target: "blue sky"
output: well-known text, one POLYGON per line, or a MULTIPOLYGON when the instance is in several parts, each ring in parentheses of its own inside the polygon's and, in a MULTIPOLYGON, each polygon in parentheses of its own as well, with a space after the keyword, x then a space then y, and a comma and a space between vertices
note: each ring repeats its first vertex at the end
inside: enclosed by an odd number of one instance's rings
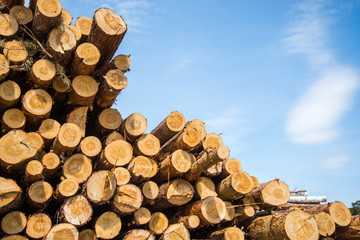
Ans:
POLYGON ((225 144, 231 149, 231 156, 242 161, 244 170, 257 177, 262 182, 277 178, 283 179, 292 189, 307 189, 310 195, 326 195, 329 201, 339 200, 348 204, 360 199, 360 56, 360 2, 355 0, 249 1, 192 0, 188 1, 162 0, 155 1, 143 0, 68 1, 62 0, 63 7, 73 14, 74 19, 81 16, 91 17, 98 7, 109 7, 121 14, 128 25, 128 31, 117 53, 122 54, 131 54, 132 66, 127 76, 130 83, 118 98, 116 107, 124 117, 134 112, 142 113, 148 120, 148 133, 173 110, 181 111, 187 120, 196 118, 205 121, 208 132, 222 133, 225 144))

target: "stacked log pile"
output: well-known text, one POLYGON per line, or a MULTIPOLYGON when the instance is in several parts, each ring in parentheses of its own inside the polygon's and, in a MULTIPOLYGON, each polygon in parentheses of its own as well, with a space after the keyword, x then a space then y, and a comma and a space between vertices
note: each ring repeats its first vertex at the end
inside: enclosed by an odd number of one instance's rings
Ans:
POLYGON ((340 202, 306 208, 280 208, 289 200, 290 194, 288 186, 278 179, 260 184, 257 179, 243 170, 240 161, 230 157, 230 151, 217 133, 207 133, 204 123, 197 119, 186 121, 183 115, 176 111, 172 112, 154 129, 147 132, 147 119, 139 113, 134 113, 124 119, 118 110, 112 107, 118 95, 127 85, 126 73, 130 66, 130 55, 114 55, 127 30, 126 23, 118 14, 107 8, 98 8, 92 19, 85 17, 78 18, 73 26, 71 13, 64 9, 58 0, 30 0, 29 6, 25 8, 23 0, 3 0, 0 4, 0 101, 1 123, 0 154, 0 195, 1 239, 65 239, 69 240, 102 239, 160 239, 164 240, 211 239, 239 240, 244 239, 312 239, 334 236, 338 239, 356 239, 359 235, 359 217, 351 218, 349 210, 340 202))

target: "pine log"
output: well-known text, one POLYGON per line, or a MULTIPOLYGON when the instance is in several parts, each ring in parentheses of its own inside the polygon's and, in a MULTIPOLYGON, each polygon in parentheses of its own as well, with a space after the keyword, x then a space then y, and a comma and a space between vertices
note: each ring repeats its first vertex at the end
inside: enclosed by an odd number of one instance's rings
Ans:
POLYGON ((51 153, 47 153, 42 157, 41 162, 44 167, 44 171, 43 172, 45 179, 49 179, 53 178, 60 166, 60 160, 58 156, 54 153, 50 152, 51 153))
POLYGON ((237 207, 235 210, 236 223, 237 222, 241 222, 253 217, 255 215, 255 211, 253 207, 251 206, 243 206, 241 207, 237 207))
POLYGON ((115 174, 111 171, 101 170, 102 171, 97 171, 92 173, 92 174, 89 178, 84 186, 85 191, 85 195, 90 202, 97 206, 100 205, 104 204, 110 201, 110 200, 114 195, 117 187, 116 178, 115 174))
POLYGON ((139 156, 132 159, 127 167, 131 175, 131 182, 136 183, 143 182, 147 180, 151 177, 153 170, 153 166, 150 158, 143 156, 139 156))
POLYGON ((19 28, 18 23, 16 19, 13 15, 4 13, 0 14, 0 37, 7 39, 10 39, 15 37, 17 33, 19 28))
POLYGON ((170 153, 180 149, 187 151, 188 151, 194 147, 201 141, 199 133, 194 129, 192 128, 187 128, 180 132, 163 145, 161 149, 161 153, 165 153, 169 152, 170 153))
POLYGON ((134 147, 134 155, 143 155, 148 157, 152 157, 158 154, 160 150, 160 143, 158 139, 158 138, 151 134, 144 134, 135 142, 134 147))
MULTIPOLYGON (((256 202, 254 197, 251 195, 248 194, 244 196, 240 201, 244 206, 250 206, 254 208, 256 210, 260 210, 260 203, 258 203, 256 202)), ((282 204, 280 205, 278 206, 280 206, 284 205, 282 204)))
POLYGON ((81 133, 80 129, 76 124, 70 123, 64 123, 60 128, 60 129, 57 136, 54 141, 52 147, 51 147, 54 152, 55 153, 59 155, 63 153, 70 154, 75 150, 76 146, 80 143, 81 137, 81 133))
POLYGON ((132 146, 127 142, 123 140, 116 140, 111 143, 105 147, 100 156, 98 162, 98 169, 102 169, 109 170, 115 167, 123 166, 128 164, 131 161, 133 152, 132 146))
POLYGON ((86 129, 87 115, 89 107, 87 106, 81 106, 83 107, 78 107, 73 110, 67 117, 66 123, 73 123, 77 125, 80 129, 82 139, 83 138, 84 138, 86 134, 86 129))
POLYGON ((105 8, 101 8, 96 10, 94 15, 90 33, 86 41, 93 44, 98 48, 101 53, 101 56, 98 65, 99 68, 105 65, 112 59, 126 32, 127 28, 126 24, 120 15, 109 9, 105 8))
POLYGON ((164 145, 164 144, 178 133, 183 130, 183 129, 185 125, 185 119, 183 115, 179 112, 177 111, 173 111, 153 130, 151 131, 151 135, 152 134, 158 138, 161 146, 164 145))
POLYGON ((65 200, 63 204, 60 209, 60 217, 61 221, 72 224, 77 227, 81 227, 85 225, 86 223, 90 221, 93 211, 92 207, 88 201, 84 196, 80 195, 76 195, 65 200))
POLYGON ((69 25, 67 26, 71 29, 75 36, 77 43, 77 45, 79 45, 81 40, 82 34, 80 29, 79 28, 79 27, 73 25, 69 25))
POLYGON ((272 217, 272 215, 266 215, 268 216, 263 216, 255 218, 255 220, 248 226, 247 231, 251 236, 251 239, 256 240, 266 240, 271 239, 270 236, 270 228, 272 217))
POLYGON ((96 104, 101 108, 105 108, 110 107, 115 103, 117 97, 123 89, 127 87, 128 82, 122 71, 117 69, 113 69, 108 71, 105 76, 103 76, 104 80, 101 82, 100 89, 99 93, 96 100, 96 104))
POLYGON ((206 136, 196 147, 191 150, 194 153, 199 153, 203 150, 209 148, 218 148, 222 146, 223 146, 223 141, 221 137, 218 134, 214 133, 209 133, 211 134, 207 134, 206 136))
POLYGON ((217 178, 222 172, 222 170, 223 162, 219 162, 215 164, 210 167, 204 172, 203 173, 204 176, 211 178, 217 178))
POLYGON ((61 126, 59 122, 53 119, 49 119, 51 118, 43 120, 39 128, 38 132, 43 139, 44 143, 46 148, 48 148, 53 144, 54 140, 58 134, 61 126))
POLYGON ((43 120, 49 118, 53 103, 52 100, 51 96, 45 91, 41 89, 33 89, 26 92, 22 99, 22 111, 26 114, 27 118, 27 123, 28 123, 36 129, 37 129, 43 120))
POLYGON ((340 227, 344 227, 349 225, 351 221, 351 213, 344 203, 340 202, 331 202, 333 203, 329 203, 321 205, 320 205, 310 208, 303 210, 309 213, 314 214, 321 212, 325 212, 331 215, 336 225, 340 227))
POLYGON ((194 129, 199 133, 200 137, 200 141, 201 141, 206 137, 207 133, 207 131, 205 129, 205 123, 198 119, 194 119, 190 121, 189 121, 185 124, 185 128, 190 128, 194 129))
POLYGON ((19 207, 21 204, 22 189, 19 187, 15 181, 11 179, 7 179, 0 176, 0 214, 3 214, 15 209, 19 207))
POLYGON ((79 234, 79 240, 97 240, 96 234, 94 230, 90 229, 86 229, 82 230, 79 234))
POLYGON ((71 84, 72 88, 69 94, 68 104, 75 105, 90 106, 93 104, 96 94, 98 91, 98 84, 95 79, 87 75, 79 75, 74 78, 71 84))
POLYGON ((26 227, 26 234, 29 238, 34 239, 40 239, 44 237, 50 230, 52 226, 52 223, 50 218, 47 214, 43 213, 37 213, 30 216, 29 216, 26 227))
POLYGON ((119 133, 116 131, 114 131, 108 135, 103 141, 102 143, 103 147, 105 147, 112 142, 118 140, 124 140, 123 136, 119 133))
POLYGON ((16 40, 12 40, 5 43, 4 49, 3 52, 4 54, 12 64, 16 64, 18 65, 22 63, 26 60, 28 56, 28 52, 25 47, 21 42, 16 40))
POLYGON ((254 183, 254 185, 256 188, 260 187, 260 185, 259 181, 255 176, 251 176, 252 179, 254 183))
POLYGON ((44 41, 47 35, 53 27, 55 27, 58 22, 60 22, 61 18, 61 13, 62 9, 61 4, 59 0, 36 0, 36 5, 34 11, 34 15, 32 25, 32 31, 39 41, 44 41))
POLYGON ((121 167, 117 167, 110 170, 115 174, 116 178, 117 186, 125 185, 125 184, 129 183, 131 176, 129 172, 126 168, 121 167))
POLYGON ((139 209, 142 204, 143 199, 142 194, 140 188, 135 185, 131 184, 127 184, 117 187, 117 189, 115 195, 112 202, 114 209, 117 212, 121 215, 128 215, 139 209))
POLYGON ((246 194, 247 194, 254 188, 254 184, 252 179, 249 174, 243 171, 239 171, 232 174, 224 179, 218 184, 217 189, 220 198, 224 200, 234 200, 238 199, 246 194))
POLYGON ((170 225, 169 226, 165 231, 160 239, 163 240, 190 240, 190 234, 187 228, 182 223, 179 223, 170 225))
POLYGON ((73 54, 76 49, 77 41, 75 35, 71 29, 66 25, 65 24, 61 24, 50 31, 47 42, 47 49, 49 53, 53 56, 54 61, 55 61, 65 67, 71 62, 73 55, 73 54))
POLYGON ((64 80, 60 75, 56 75, 51 84, 52 88, 48 90, 52 97, 54 102, 55 102, 54 107, 57 111, 58 112, 53 111, 53 115, 57 116, 55 118, 63 117, 60 110, 64 109, 66 102, 68 94, 67 94, 70 90, 71 89, 71 85, 70 81, 64 80))
POLYGON ((1 238, 1 240, 29 240, 29 239, 23 236, 17 234, 15 235, 11 235, 1 238))
POLYGON ((228 201, 224 201, 226 208, 226 212, 225 216, 223 220, 223 222, 229 222, 233 220, 235 218, 236 214, 235 207, 232 203, 228 201))
POLYGON ((2 231, 9 235, 14 234, 18 234, 22 232, 25 228, 27 224, 27 219, 24 213, 19 211, 13 211, 11 212, 10 212, 3 217, 1 221, 1 227, 2 231))
POLYGON ((154 199, 156 199, 159 193, 159 188, 157 184, 155 182, 151 181, 148 181, 143 184, 141 190, 142 188, 142 192, 144 199, 144 204, 147 204, 152 205, 155 203, 154 199))
POLYGON ((330 214, 323 212, 319 212, 321 213, 318 213, 313 216, 316 221, 320 235, 325 237, 330 236, 335 232, 335 227, 336 229, 335 223, 330 214))
POLYGON ((47 204, 51 201, 52 197, 53 189, 51 185, 48 182, 44 181, 38 181, 31 184, 31 185, 27 190, 27 201, 29 205, 37 209, 41 209, 47 206, 47 204))
POLYGON ((2 134, 8 133, 9 131, 19 129, 19 130, 23 130, 25 128, 26 118, 25 114, 20 110, 15 108, 5 111, 2 117, 1 126, 1 130, 2 134))
POLYGON ((191 201, 194 195, 194 189, 192 185, 187 181, 182 179, 176 179, 172 181, 171 182, 162 184, 159 188, 159 192, 158 196, 154 200, 154 204, 151 208, 155 210, 160 210, 172 207, 184 205, 191 201))
POLYGON ((120 132, 124 138, 125 140, 133 142, 141 136, 145 131, 147 127, 147 119, 142 115, 138 113, 133 113, 124 120, 120 128, 120 132))
POLYGON ((0 3, 0 10, 2 13, 7 12, 14 6, 17 5, 24 5, 24 0, 2 0, 0 3))
POLYGON ((122 239, 123 240, 131 240, 135 239, 144 240, 155 240, 155 237, 150 231, 142 229, 133 229, 126 232, 126 233, 122 239))
POLYGON ((230 227, 217 231, 213 232, 210 237, 210 240, 244 240, 245 238, 245 236, 241 229, 240 229, 237 227, 230 227))
POLYGON ((30 184, 34 182, 42 180, 44 177, 43 172, 44 168, 41 162, 37 160, 33 160, 29 162, 28 163, 25 170, 24 183, 26 184, 30 184))
POLYGON ((133 216, 132 216, 130 221, 128 221, 128 226, 136 225, 138 226, 147 224, 150 221, 151 217, 151 213, 147 208, 141 207, 139 209, 134 212, 133 216))
POLYGON ((98 61, 99 61, 100 57, 100 53, 96 46, 90 43, 82 43, 77 47, 71 64, 70 73, 72 76, 83 75, 87 75, 91 74, 94 70, 98 61))
POLYGON ((152 214, 150 219, 148 223, 149 230, 153 233, 157 235, 161 234, 167 229, 168 225, 168 218, 161 212, 156 212, 152 214))
POLYGON ((62 9, 61 14, 61 22, 66 25, 70 25, 71 23, 73 18, 71 14, 68 10, 64 9, 62 9))
POLYGON ((113 58, 108 64, 104 66, 100 69, 96 71, 95 75, 101 76, 102 75, 106 74, 109 70, 116 69, 120 70, 124 73, 131 70, 130 69, 131 62, 130 59, 130 54, 126 55, 120 54, 113 58))
POLYGON ((94 229, 97 237, 101 239, 112 239, 118 235, 119 235, 120 231, 122 227, 122 223, 120 217, 115 213, 110 211, 102 213, 99 218, 96 220, 94 229))
MULTIPOLYGON (((8 59, 2 54, 0 54, 0 81, 2 81, 7 77, 10 72, 10 64, 8 59)), ((0 15, 0 24, 2 24, 1 18, 2 20, 2 15, 0 15)))
POLYGON ((100 153, 102 149, 102 145, 100 140, 97 137, 93 136, 88 136, 81 141, 79 147, 79 152, 80 152, 86 156, 91 159, 96 159, 96 158, 100 153))
POLYGON ((219 177, 219 178, 223 179, 232 174, 239 171, 242 171, 242 167, 241 163, 238 159, 232 158, 223 161, 222 167, 222 171, 219 177))
POLYGON ((55 225, 51 228, 49 232, 44 239, 45 240, 56 240, 60 239, 73 240, 78 240, 79 236, 79 233, 77 229, 74 225, 67 223, 61 223, 56 225, 55 225))
POLYGON ((194 202, 188 205, 184 208, 179 210, 178 213, 180 215, 197 215, 200 219, 200 225, 202 226, 221 223, 220 222, 225 218, 226 212, 226 206, 225 204, 220 198, 211 196, 205 199, 194 202))
POLYGON ((75 154, 66 160, 63 166, 63 175, 67 178, 72 178, 74 179, 80 184, 86 181, 90 176, 92 172, 92 164, 89 158, 82 154, 75 154))
POLYGON ((36 156, 43 146, 43 141, 40 135, 33 132, 27 133, 21 130, 13 130, 1 137, 0 142, 0 166, 4 169, 4 174, 11 174, 15 173, 24 172, 25 167, 28 161, 36 156))
POLYGON ((15 82, 11 80, 9 80, 2 82, 0 85, 0 110, 3 111, 15 105, 19 101, 21 93, 21 89, 19 85, 15 82))
POLYGON ((11 8, 10 14, 14 15, 14 16, 17 20, 19 24, 29 26, 27 27, 31 27, 31 23, 33 19, 33 15, 32 10, 22 5, 16 5, 11 8))
POLYGON ((89 35, 91 30, 92 24, 92 19, 87 17, 80 17, 76 19, 75 26, 80 29, 81 34, 81 38, 79 43, 81 43, 85 42, 89 35))
POLYGON ((211 166, 228 158, 230 151, 227 147, 223 146, 220 147, 216 149, 214 149, 210 148, 206 149, 199 154, 196 160, 192 165, 189 171, 185 174, 185 178, 189 181, 193 181, 197 178, 211 166))
POLYGON ((200 218, 196 215, 191 215, 187 216, 183 216, 175 218, 170 221, 172 223, 179 223, 184 225, 187 229, 192 230, 193 230, 199 227, 200 223, 200 218))
POLYGON ((102 110, 98 117, 94 127, 93 128, 93 134, 99 137, 100 138, 102 138, 107 135, 114 131, 118 130, 123 122, 122 117, 119 111, 115 109, 111 108, 107 108, 107 109, 102 110))
POLYGON ((211 179, 206 177, 201 177, 196 181, 195 185, 195 189, 197 194, 200 199, 204 199, 210 196, 218 196, 218 195, 215 190, 215 185, 211 179))
POLYGON ((335 238, 335 239, 344 240, 352 240, 359 239, 360 233, 360 215, 355 215, 357 216, 352 216, 352 221, 351 219, 350 225, 336 229, 335 238))
POLYGON ((255 200, 254 201, 260 208, 264 209, 271 208, 275 206, 278 206, 285 203, 289 200, 290 194, 289 187, 283 182, 278 179, 276 179, 269 182, 261 184, 259 188, 254 188, 247 196, 251 197, 255 200))
POLYGON ((71 178, 68 178, 63 180, 57 185, 56 190, 54 194, 54 196, 58 202, 62 202, 65 200, 63 199, 69 198, 75 195, 79 190, 80 189, 79 184, 75 179, 71 178))

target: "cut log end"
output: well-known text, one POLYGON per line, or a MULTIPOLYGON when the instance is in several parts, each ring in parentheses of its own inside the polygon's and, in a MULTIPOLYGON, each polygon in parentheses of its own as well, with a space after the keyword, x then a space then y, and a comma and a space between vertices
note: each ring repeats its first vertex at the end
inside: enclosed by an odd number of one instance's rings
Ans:
POLYGON ((97 240, 96 233, 91 229, 86 229, 82 230, 79 234, 79 240, 97 240))
POLYGON ((192 158, 190 154, 183 150, 179 150, 181 149, 177 150, 171 155, 171 165, 179 174, 185 173, 190 169, 192 162, 192 158))
POLYGON ((125 185, 125 184, 129 183, 131 176, 129 172, 126 168, 121 167, 117 167, 111 170, 111 171, 115 174, 117 182, 117 186, 125 185))
POLYGON ((230 227, 223 229, 224 230, 217 231, 211 234, 210 239, 211 240, 233 240, 244 240, 245 238, 245 236, 243 232, 237 227, 230 227))
POLYGON ((98 119, 99 124, 103 131, 108 132, 114 131, 118 129, 122 123, 122 117, 118 110, 110 108, 107 108, 102 111, 99 116, 98 119))
POLYGON ((163 234, 163 235, 161 239, 166 240, 190 240, 190 234, 188 230, 185 226, 185 225, 181 223, 176 223, 178 224, 173 224, 169 226, 163 234))
POLYGON ((26 117, 24 113, 21 110, 13 108, 14 109, 10 109, 5 112, 2 117, 2 130, 3 132, 7 132, 13 129, 24 129, 26 121, 26 117))
POLYGON ((72 75, 76 76, 77 75, 86 75, 92 73, 94 70, 96 65, 100 58, 100 53, 96 46, 90 43, 81 43, 77 48, 75 52, 74 58, 73 58, 70 71, 72 75))
POLYGON ((166 197, 169 203, 179 206, 188 203, 193 197, 194 193, 194 189, 192 185, 187 181, 182 179, 177 179, 173 181, 172 181, 169 186, 166 193, 166 197))
POLYGON ((43 138, 45 142, 46 143, 50 145, 56 137, 58 135, 60 128, 61 127, 59 122, 53 119, 45 119, 41 124, 39 128, 38 132, 43 138))
POLYGON ((96 94, 98 91, 98 84, 95 79, 87 75, 78 75, 73 79, 72 84, 72 89, 69 94, 69 98, 68 102, 69 104, 78 105, 89 106, 93 104, 96 94))
POLYGON ((37 208, 43 208, 48 203, 52 196, 53 190, 52 186, 47 182, 43 181, 37 181, 30 186, 27 193, 28 194, 28 198, 29 204, 37 208))
MULTIPOLYGON (((8 59, 2 54, 0 54, 0 81, 4 80, 9 73, 10 71, 10 64, 8 59)), ((2 14, 0 17, 0 25, 2 21, 1 18, 2 14)))
POLYGON ((44 237, 50 230, 52 226, 52 223, 50 218, 47 214, 41 213, 35 213, 37 214, 31 215, 28 219, 26 229, 26 235, 33 239, 39 239, 44 237))
POLYGON ((60 15, 62 10, 61 4, 60 1, 54 0, 38 0, 36 5, 39 11, 44 15, 48 17, 55 17, 60 15))
POLYGON ((128 71, 130 67, 131 63, 130 59, 130 55, 125 55, 121 54, 116 56, 113 61, 116 68, 124 72, 128 71))
POLYGON ((201 204, 201 213, 205 220, 211 224, 215 224, 219 223, 225 218, 226 214, 226 206, 225 204, 220 198, 216 197, 209 197, 205 199, 204 199, 202 203, 201 204))
POLYGON ((150 231, 142 229, 133 229, 128 231, 123 238, 123 240, 134 240, 132 239, 141 240, 155 240, 155 237, 150 231))
POLYGON ((136 143, 136 147, 138 151, 138 154, 141 154, 150 157, 155 156, 160 150, 160 141, 154 135, 150 134, 145 134, 141 136, 136 143))
POLYGON ((61 20, 63 24, 70 25, 72 21, 72 17, 71 13, 67 10, 66 9, 62 9, 61 14, 61 20))
POLYGON ((88 201, 84 196, 80 195, 77 195, 72 197, 65 200, 63 205, 61 208, 62 212, 62 216, 66 222, 70 223, 77 227, 79 227, 83 226, 88 222, 89 222, 93 213, 92 207, 88 201))
POLYGON ((79 233, 77 229, 74 225, 67 223, 59 223, 61 224, 54 225, 46 236, 45 239, 46 240, 56 240, 60 239, 73 240, 78 240, 79 236, 79 233))
MULTIPOLYGON (((126 138, 128 138, 132 140, 137 138, 142 135, 145 131, 147 127, 147 122, 146 118, 142 115, 138 113, 133 113, 124 121, 125 125, 124 126, 126 133, 126 138)), ((125 134, 124 137, 125 139, 125 134)))
POLYGON ((153 169, 152 163, 150 158, 143 156, 138 156, 131 161, 128 166, 128 169, 132 176, 135 182, 139 180, 146 179, 150 178, 153 169))
POLYGON ((206 177, 200 177, 197 181, 195 185, 196 191, 200 198, 200 199, 204 199, 210 196, 217 196, 217 194, 215 190, 215 185, 211 179, 206 177))
POLYGON ((301 240, 306 239, 313 240, 317 240, 319 236, 318 228, 315 219, 309 214, 301 210, 297 209, 295 210, 290 212, 287 216, 284 224, 285 226, 285 231, 287 235, 288 238, 292 240, 301 240))
POLYGON ((85 138, 80 142, 80 149, 83 154, 90 158, 92 158, 96 157, 100 153, 102 149, 102 145, 100 140, 97 137, 93 136, 89 136, 85 138))
POLYGON ((1 229, 7 234, 17 234, 21 232, 25 229, 27 223, 27 219, 24 213, 19 211, 12 211, 14 212, 10 212, 3 217, 1 221, 1 229))
POLYGON ((333 202, 335 203, 330 203, 330 206, 329 213, 333 219, 336 224, 343 227, 349 225, 351 221, 351 213, 344 203, 340 202, 333 202))
POLYGON ((80 17, 76 20, 75 25, 75 26, 79 28, 82 35, 80 42, 84 42, 90 33, 91 28, 92 24, 92 19, 87 17, 80 17))
POLYGON ((57 170, 60 166, 60 160, 58 156, 54 153, 51 152, 44 155, 41 161, 44 167, 44 174, 45 178, 50 178, 56 174, 57 170))
POLYGON ((69 159, 67 159, 63 167, 63 175, 67 178, 72 178, 74 179, 80 184, 86 181, 90 176, 92 172, 92 164, 91 162, 85 155, 81 154, 74 154, 76 155, 72 155, 69 159))
POLYGON ((101 171, 94 172, 88 180, 86 184, 86 195, 88 199, 92 202, 96 204, 103 204, 107 202, 114 196, 116 189, 117 185, 116 181, 116 177, 114 173, 110 171, 103 170, 101 171))
POLYGON ((203 147, 204 149, 209 148, 218 148, 222 146, 223 146, 223 141, 221 137, 218 134, 214 133, 209 133, 211 134, 207 134, 205 138, 203 143, 203 147))
POLYGON ((72 153, 76 147, 80 142, 81 138, 81 131, 79 127, 75 124, 73 123, 64 123, 60 128, 57 136, 53 144, 52 149, 53 149, 55 153, 59 154, 64 153, 72 153))
POLYGON ((150 230, 156 235, 161 234, 167 229, 168 225, 168 218, 163 213, 159 212, 156 212, 152 214, 148 224, 150 230))
MULTIPOLYGON (((16 104, 18 101, 20 97, 21 93, 21 89, 19 85, 16 82, 9 80, 6 81, 0 84, 0 102, 1 104, 0 109, 6 109, 16 104)), ((1 65, 1 61, 0 63, 1 65)))
POLYGON ((16 40, 11 40, 13 41, 9 41, 5 44, 3 53, 8 59, 11 63, 16 64, 20 64, 24 62, 28 56, 28 52, 25 47, 21 42, 16 40))
POLYGON ((173 111, 166 119, 166 124, 169 129, 174 132, 178 132, 182 130, 184 128, 185 124, 185 120, 184 115, 177 111, 173 111))
POLYGON ((119 186, 116 191, 115 196, 113 199, 112 203, 115 208, 116 211, 123 215, 127 215, 132 213, 138 209, 139 209, 142 204, 143 199, 141 191, 136 185, 131 184, 127 184, 125 185, 119 186))
POLYGON ((285 203, 289 200, 290 196, 290 192, 287 184, 279 180, 274 180, 266 184, 266 185, 261 192, 261 195, 264 203, 273 206, 277 206, 285 203))
POLYGON ((150 221, 151 217, 151 212, 146 208, 142 207, 140 208, 134 212, 134 220, 136 225, 142 225, 146 224, 150 221))
POLYGON ((59 195, 62 197, 66 198, 74 196, 78 191, 79 189, 79 185, 77 181, 76 180, 72 178, 68 178, 61 181, 56 190, 58 196, 59 195))
POLYGON ((29 117, 33 117, 35 119, 39 119, 48 117, 52 108, 52 99, 50 95, 45 91, 41 89, 32 89, 25 93, 22 100, 23 108, 25 112, 29 117))
POLYGON ((13 15, 7 14, 1 14, 0 17, 0 26, 1 31, 0 36, 4 37, 5 38, 9 38, 13 36, 17 33, 19 27, 16 19, 13 15))
POLYGON ((187 228, 193 230, 191 229, 196 229, 200 224, 200 218, 196 215, 190 215, 188 216, 182 217, 179 219, 179 223, 183 223, 185 226, 187 228))
POLYGON ((235 217, 236 213, 235 211, 235 207, 232 203, 228 201, 224 201, 226 208, 226 214, 224 218, 224 221, 232 221, 235 217))
POLYGON ((19 23, 24 25, 28 25, 33 19, 33 12, 28 8, 22 5, 16 5, 11 8, 11 14, 14 15, 18 22, 19 23))
POLYGON ((101 156, 99 164, 105 169, 110 169, 114 167, 115 166, 116 167, 123 166, 129 163, 132 158, 133 153, 133 149, 131 145, 127 142, 123 140, 116 140, 105 147, 101 156))
POLYGON ((152 200, 153 200, 157 197, 159 193, 159 189, 158 185, 154 182, 153 181, 149 181, 145 183, 144 183, 142 187, 142 192, 145 198, 152 200))
POLYGON ((97 237, 101 239, 112 239, 118 235, 119 235, 122 225, 120 218, 116 213, 108 211, 104 213, 96 220, 94 229, 97 237))
POLYGON ((50 84, 51 82, 54 78, 56 74, 56 70, 55 65, 50 61, 45 59, 41 59, 37 61, 36 61, 33 65, 30 72, 30 78, 33 83, 34 86, 37 87, 47 88, 50 84))
POLYGON ((334 221, 330 215, 330 214, 323 212, 317 213, 319 214, 314 215, 314 219, 315 219, 319 230, 319 234, 322 236, 330 236, 335 232, 336 226, 334 221))

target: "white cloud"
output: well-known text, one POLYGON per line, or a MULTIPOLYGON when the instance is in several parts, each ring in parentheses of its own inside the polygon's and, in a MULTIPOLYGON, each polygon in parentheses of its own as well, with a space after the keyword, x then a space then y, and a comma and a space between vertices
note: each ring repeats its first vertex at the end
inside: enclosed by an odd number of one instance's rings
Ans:
POLYGON ((327 40, 329 37, 329 27, 332 21, 331 15, 334 11, 327 7, 328 1, 324 0, 307 0, 297 6, 297 18, 291 25, 288 31, 288 36, 284 39, 285 49, 287 53, 304 55, 318 77, 309 87, 292 108, 289 113, 285 130, 291 141, 303 144, 312 144, 328 142, 337 138, 340 134, 339 122, 351 105, 353 96, 359 85, 359 76, 357 70, 337 63, 334 55, 332 49, 328 47, 327 40))
POLYGON ((321 160, 318 162, 320 166, 324 169, 329 170, 331 170, 339 168, 343 166, 351 160, 352 159, 348 156, 344 155, 339 155, 341 156, 337 156, 321 160))

